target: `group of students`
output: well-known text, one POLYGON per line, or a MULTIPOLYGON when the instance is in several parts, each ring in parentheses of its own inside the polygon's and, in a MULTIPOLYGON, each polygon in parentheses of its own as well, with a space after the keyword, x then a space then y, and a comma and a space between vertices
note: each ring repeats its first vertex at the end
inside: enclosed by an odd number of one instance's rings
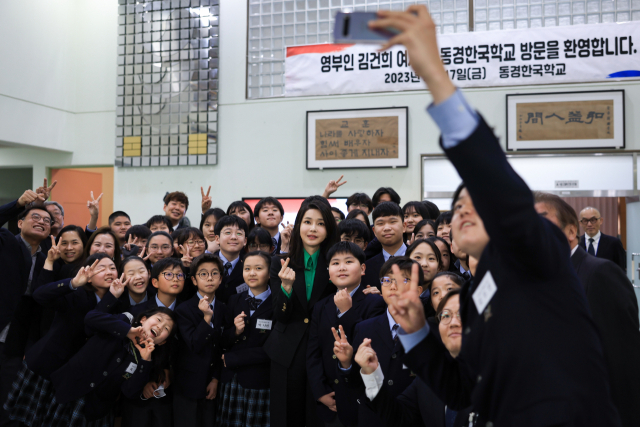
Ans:
POLYGON ((427 110, 442 131, 441 146, 464 181, 454 194, 451 212, 440 213, 433 203, 416 201, 403 204, 393 188, 380 188, 371 199, 361 192, 348 197, 348 216, 330 206, 327 197, 345 183, 331 180, 322 195, 305 198, 293 224, 281 225, 284 210, 277 199, 266 196, 253 209, 241 200, 224 210, 213 208, 210 190, 202 193, 200 228, 192 227, 185 215, 190 202, 184 193, 174 192, 164 196, 164 215, 151 217, 144 225, 134 225, 123 211, 111 213, 108 226, 97 228, 99 198, 87 202, 91 220, 85 228, 64 224, 64 207, 48 199, 54 185, 26 191, 18 200, 0 207, 0 223, 18 217, 19 235, 0 228, 0 267, 4 274, 0 292, 0 391, 3 402, 0 425, 57 426, 113 426, 118 417, 122 426, 445 426, 637 426, 640 421, 640 337, 637 300, 622 268, 595 256, 601 235, 589 234, 590 249, 579 245, 577 213, 555 194, 533 194, 508 163, 494 134, 451 82, 438 54, 435 25, 425 6, 410 6, 406 12, 380 11, 370 27, 396 30, 397 35, 383 47, 405 44, 414 69, 430 88, 434 101, 427 110))

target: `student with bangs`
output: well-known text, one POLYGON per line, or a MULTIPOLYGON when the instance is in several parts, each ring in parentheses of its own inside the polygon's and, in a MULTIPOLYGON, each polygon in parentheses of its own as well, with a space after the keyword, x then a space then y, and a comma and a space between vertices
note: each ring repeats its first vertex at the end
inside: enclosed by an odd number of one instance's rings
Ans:
POLYGON ((355 193, 348 197, 346 202, 347 206, 348 212, 350 212, 355 209, 359 209, 365 212, 366 215, 369 215, 372 211, 374 207, 370 197, 364 193, 355 193))
POLYGON ((217 222, 215 229, 216 240, 221 249, 214 254, 223 262, 222 282, 216 295, 222 303, 226 303, 231 295, 243 292, 246 288, 243 277, 243 250, 247 243, 248 227, 246 223, 241 217, 234 215, 227 215, 217 222))
POLYGON ((156 231, 151 234, 148 239, 143 259, 146 261, 150 271, 156 262, 162 259, 173 257, 174 249, 174 242, 172 237, 167 232, 161 231, 156 231))
POLYGON ((137 256, 130 256, 123 261, 121 267, 121 272, 123 275, 123 279, 126 284, 126 288, 119 298, 119 309, 112 312, 129 312, 132 308, 144 303, 155 296, 155 292, 153 287, 149 286, 150 272, 144 260, 137 256))
POLYGON ((306 356, 309 333, 309 324, 315 303, 324 298, 335 293, 337 287, 330 283, 327 268, 326 253, 337 240, 336 225, 328 202, 323 197, 311 196, 303 202, 297 214, 291 237, 290 252, 286 255, 274 257, 271 264, 270 279, 273 300, 275 325, 264 347, 271 360, 271 426, 313 426, 317 421, 315 409, 316 403, 307 380, 306 367, 306 356))
POLYGON ((440 214, 436 220, 436 232, 437 236, 442 238, 451 244, 450 232, 451 230, 451 224, 453 213, 452 211, 448 211, 440 214))
POLYGON ((248 252, 261 251, 271 255, 275 249, 270 233, 266 230, 261 227, 254 227, 249 233, 247 240, 247 244, 248 252))
POLYGON ((200 224, 200 230, 203 234, 206 242, 206 251, 210 253, 214 253, 219 250, 219 246, 216 242, 214 230, 216 224, 222 217, 226 215, 222 209, 218 208, 209 209, 203 213, 200 224))
POLYGON ((429 218, 428 215, 429 215, 428 211, 422 203, 417 201, 410 201, 403 206, 402 211, 404 216, 405 232, 404 240, 407 242, 413 237, 415 240, 416 225, 421 221, 429 218))
POLYGON ((338 234, 341 242, 346 242, 345 241, 354 243, 364 251, 366 248, 371 238, 370 228, 366 226, 363 222, 355 219, 346 219, 338 224, 338 234))
POLYGON ((395 190, 390 187, 381 187, 377 189, 372 198, 373 208, 377 207, 379 203, 386 202, 393 202, 400 206, 402 200, 395 190))
POLYGON ((152 233, 148 227, 144 225, 134 225, 128 229, 125 235, 125 243, 122 249, 124 259, 130 256, 139 256, 142 252, 143 248, 146 247, 147 240, 152 233))
POLYGON ((255 226, 254 212, 250 206, 245 202, 240 200, 231 203, 227 209, 226 214, 231 215, 237 216, 243 219, 247 225, 248 231, 252 230, 255 226))
POLYGON ((117 237, 118 241, 118 245, 121 249, 126 242, 126 238, 125 238, 127 230, 131 227, 131 221, 129 215, 122 211, 117 211, 109 215, 108 221, 109 227, 117 237))
POLYGON ((104 253, 108 255, 119 269, 122 257, 118 237, 112 230, 110 227, 105 226, 100 228, 93 233, 89 239, 84 249, 85 251, 85 256, 88 257, 97 253, 104 253))
POLYGON ((425 206, 429 214, 428 219, 433 220, 437 219, 438 218, 440 214, 440 210, 436 204, 428 200, 423 200, 421 203, 425 206))
POLYGON ((275 249, 272 255, 279 254, 282 247, 282 237, 279 230, 279 227, 282 222, 284 214, 284 209, 281 203, 274 197, 267 197, 260 200, 255 206, 254 213, 256 225, 262 227, 270 233, 275 249))
POLYGON ((368 214, 363 210, 359 209, 353 209, 347 214, 346 219, 355 219, 360 221, 366 224, 369 229, 371 229, 371 224, 369 220, 368 214))
POLYGON ((185 216, 189 205, 189 201, 188 197, 185 193, 178 191, 168 193, 163 197, 164 205, 163 209, 167 218, 168 218, 174 231, 180 228, 189 227, 191 224, 189 219, 185 216))
POLYGON ((417 223, 414 229, 415 240, 424 239, 431 237, 436 237, 436 226, 434 221, 429 219, 424 219, 417 223))
POLYGON ((173 232, 173 226, 169 218, 164 215, 154 215, 147 221, 145 225, 149 228, 152 233, 158 231, 163 231, 169 233, 169 234, 173 232))
POLYGON ((425 239, 436 244, 436 245, 440 251, 443 267, 443 271, 455 271, 455 267, 451 261, 452 256, 451 253, 451 248, 449 242, 439 236, 435 236, 425 239))
POLYGON ((181 260, 185 268, 189 269, 193 259, 204 253, 206 250, 206 241, 204 235, 201 230, 193 227, 188 227, 183 229, 183 230, 177 238, 178 254, 182 256, 181 260))
POLYGON ((338 224, 342 221, 345 220, 345 216, 343 212, 338 208, 336 207, 331 207, 332 213, 336 221, 336 224, 338 224))
POLYGON ((426 288, 436 275, 439 272, 444 271, 444 267, 440 251, 438 247, 434 242, 424 239, 416 240, 407 248, 405 255, 411 259, 418 262, 422 269, 424 276, 424 282, 426 288))

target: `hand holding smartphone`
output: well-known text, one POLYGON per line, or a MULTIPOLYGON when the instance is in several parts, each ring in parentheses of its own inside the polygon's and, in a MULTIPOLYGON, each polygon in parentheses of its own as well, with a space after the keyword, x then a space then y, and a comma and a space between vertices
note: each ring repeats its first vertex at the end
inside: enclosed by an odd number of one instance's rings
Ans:
POLYGON ((369 28, 368 23, 378 19, 377 12, 354 12, 350 13, 338 12, 335 18, 335 23, 333 35, 334 43, 339 44, 351 44, 355 43, 366 44, 382 44, 399 33, 393 29, 377 30, 373 30, 369 28))

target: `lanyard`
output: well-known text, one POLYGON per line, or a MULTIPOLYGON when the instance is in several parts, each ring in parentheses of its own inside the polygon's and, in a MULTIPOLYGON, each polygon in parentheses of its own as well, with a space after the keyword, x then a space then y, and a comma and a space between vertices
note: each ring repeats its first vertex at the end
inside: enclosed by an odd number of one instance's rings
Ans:
POLYGON ((130 344, 136 363, 137 365, 138 363, 138 358, 137 360, 136 350, 131 340, 130 339, 130 344))

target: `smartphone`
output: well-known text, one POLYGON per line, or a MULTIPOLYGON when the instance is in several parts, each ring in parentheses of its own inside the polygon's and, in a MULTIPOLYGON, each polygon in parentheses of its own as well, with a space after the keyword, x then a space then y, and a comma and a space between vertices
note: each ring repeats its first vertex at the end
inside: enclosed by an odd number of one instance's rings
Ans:
POLYGON ((382 44, 399 33, 393 29, 375 30, 371 30, 368 26, 369 21, 378 20, 376 12, 354 12, 350 13, 338 12, 335 18, 335 23, 333 35, 334 43, 339 44, 351 44, 355 43, 368 44, 382 44))

